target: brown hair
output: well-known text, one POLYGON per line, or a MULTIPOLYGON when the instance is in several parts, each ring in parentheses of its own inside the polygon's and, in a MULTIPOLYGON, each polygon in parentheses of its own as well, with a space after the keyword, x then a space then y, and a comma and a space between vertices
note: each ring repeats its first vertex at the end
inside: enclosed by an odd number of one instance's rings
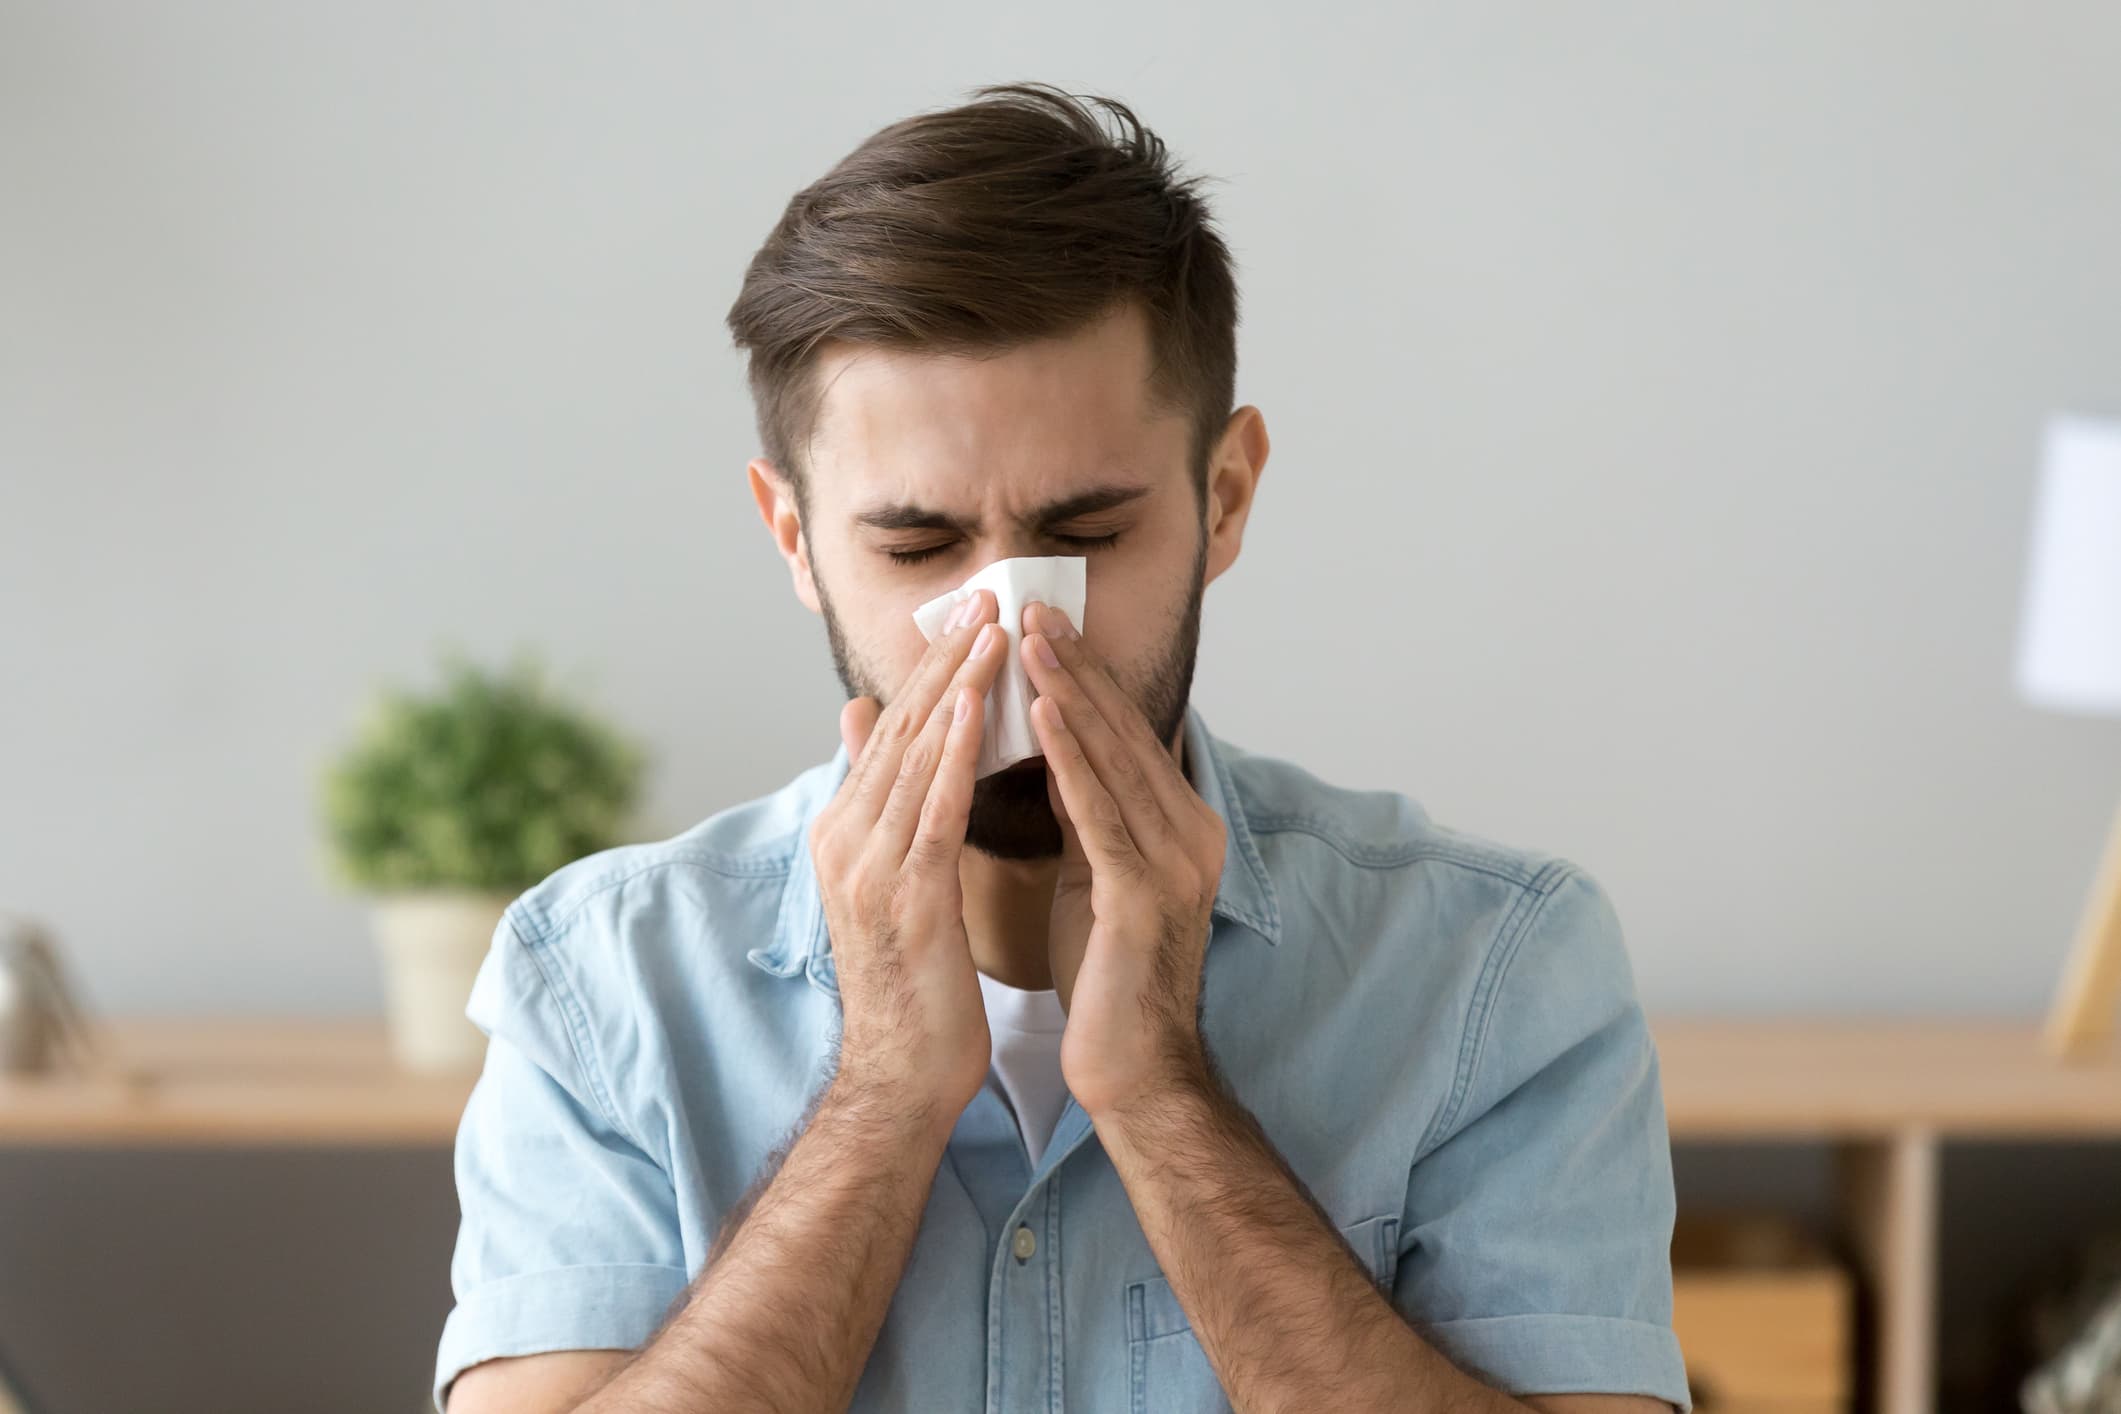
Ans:
POLYGON ((748 376, 765 456, 792 481, 798 501, 807 511, 807 477, 801 456, 819 409, 812 354, 824 339, 935 353, 978 354, 1081 329, 1130 298, 1145 308, 1151 333, 1151 394, 1158 408, 1190 415, 1194 490, 1204 506, 1208 457, 1233 408, 1238 304, 1232 258, 1197 190, 1203 178, 1178 179, 1161 140, 1116 99, 1071 95, 1045 83, 985 85, 965 105, 906 118, 875 133, 794 198, 752 261, 726 320, 738 347, 749 351, 748 376), (1116 118, 1118 131, 1108 135, 1091 104, 1116 118))

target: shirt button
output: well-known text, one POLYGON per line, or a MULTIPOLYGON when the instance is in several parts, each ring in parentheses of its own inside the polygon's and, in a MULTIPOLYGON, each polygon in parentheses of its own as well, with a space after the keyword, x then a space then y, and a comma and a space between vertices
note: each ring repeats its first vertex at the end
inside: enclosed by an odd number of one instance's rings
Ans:
POLYGON ((1027 1261, 1035 1252, 1037 1247, 1037 1239, 1032 1229, 1026 1225, 1020 1225, 1015 1232, 1012 1245, 1013 1254, 1019 1262, 1027 1261))

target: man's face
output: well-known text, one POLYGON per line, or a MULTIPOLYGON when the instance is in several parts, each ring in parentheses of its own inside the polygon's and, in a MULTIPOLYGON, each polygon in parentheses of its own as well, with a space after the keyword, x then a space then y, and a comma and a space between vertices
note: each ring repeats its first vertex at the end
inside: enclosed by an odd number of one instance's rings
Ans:
MULTIPOLYGON (((811 443, 809 504, 802 532, 837 672, 849 697, 870 695, 886 706, 927 648, 912 611, 999 558, 1080 555, 1088 561, 1082 637, 1103 658, 1161 740, 1170 743, 1184 718, 1197 648, 1207 540, 1188 462, 1188 429, 1183 416, 1149 408, 1149 330, 1138 308, 1124 305, 1118 314, 1078 333, 975 359, 827 345, 816 370, 824 393, 811 443)), ((970 847, 1004 859, 1057 857, 1062 839, 1049 799, 1044 759, 1035 757, 976 782, 966 836, 970 847)))

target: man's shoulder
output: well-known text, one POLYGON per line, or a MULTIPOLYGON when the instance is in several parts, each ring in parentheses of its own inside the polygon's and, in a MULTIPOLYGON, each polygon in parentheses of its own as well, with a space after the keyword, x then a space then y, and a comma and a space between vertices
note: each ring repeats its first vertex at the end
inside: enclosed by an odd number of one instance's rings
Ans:
POLYGON ((1400 790, 1339 785, 1287 759, 1236 750, 1218 742, 1259 864, 1270 882, 1283 942, 1332 941, 1319 955, 1326 965, 1380 997, 1425 996, 1444 1014, 1463 1015, 1478 1025, 1501 976, 1515 969, 1519 986, 1621 996, 1633 988, 1619 919, 1602 881, 1567 855, 1443 824, 1413 795, 1400 790), (1523 965, 1524 942, 1537 932, 1550 965, 1536 969, 1523 965))
POLYGON ((612 931, 599 925, 651 917, 665 926, 654 931, 755 927, 757 910, 774 907, 798 852, 827 766, 812 766, 776 790, 724 807, 667 838, 616 845, 584 856, 554 871, 518 896, 509 907, 518 932, 529 943, 552 943, 574 935, 612 931))
POLYGON ((668 838, 616 845, 584 856, 554 871, 511 900, 468 1001, 467 1015, 490 1035, 505 1034, 554 1074, 574 1071, 615 1121, 643 1136, 660 1133, 648 1110, 670 1101, 667 1078, 678 1057, 698 1058, 724 1021, 768 1018, 785 1029, 784 1046, 807 1055, 821 1010, 813 988, 786 985, 786 974, 751 965, 788 926, 791 868, 807 848, 807 806, 824 768, 812 768, 775 791, 727 806, 668 838))
POLYGON ((1325 870, 1354 885, 1365 877, 1393 883, 1446 882, 1481 894, 1530 895, 1549 891, 1565 873, 1582 871, 1569 860, 1547 850, 1506 842, 1438 821, 1415 795, 1392 788, 1351 786, 1329 781, 1292 760, 1249 751, 1218 741, 1248 828, 1273 874, 1275 867, 1325 870))

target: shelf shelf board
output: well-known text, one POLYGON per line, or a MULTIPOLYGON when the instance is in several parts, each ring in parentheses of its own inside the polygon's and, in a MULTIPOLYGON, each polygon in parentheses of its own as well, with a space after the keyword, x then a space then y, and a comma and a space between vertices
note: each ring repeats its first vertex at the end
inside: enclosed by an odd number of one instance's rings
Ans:
MULTIPOLYGON (((2038 1020, 1652 1017, 1669 1125, 1673 1139, 1881 1139, 1906 1132, 1949 1138, 2085 1138, 2121 1136, 2121 1054, 2065 1063, 2043 1051, 2038 1020)), ((104 1021, 102 1059, 88 1075, 0 1077, 0 1143, 35 1145, 335 1144, 448 1145, 476 1076, 415 1074, 394 1066, 379 1018, 130 1016, 104 1021)))
POLYGON ((1652 1017, 1672 1137, 1880 1137, 1903 1131, 1927 1131, 1944 1138, 2081 1138, 2121 1136, 2121 1054, 2064 1062, 2043 1051, 2038 1020, 1865 1018, 1736 1019, 1652 1017))

